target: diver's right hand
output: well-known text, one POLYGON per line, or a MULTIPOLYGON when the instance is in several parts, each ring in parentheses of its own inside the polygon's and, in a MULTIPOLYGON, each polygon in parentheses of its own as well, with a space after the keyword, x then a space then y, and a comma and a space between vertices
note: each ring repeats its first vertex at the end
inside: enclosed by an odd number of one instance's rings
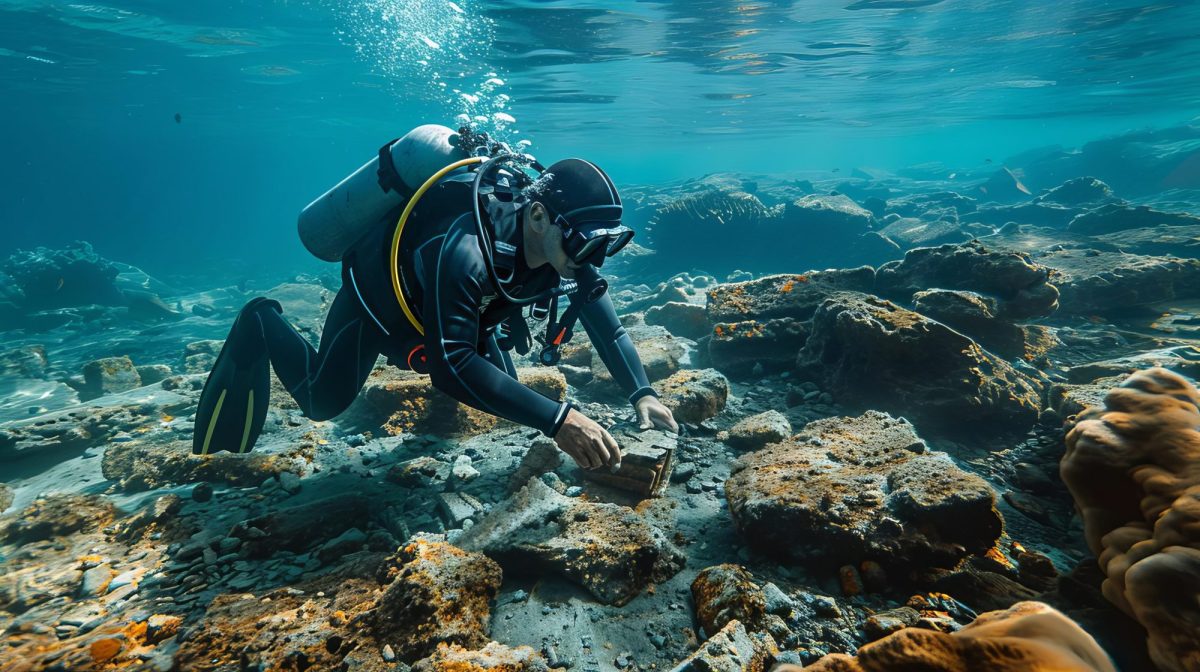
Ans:
POLYGON ((614 469, 621 465, 621 454, 617 443, 607 430, 572 407, 563 423, 555 435, 554 441, 561 450, 574 459, 581 468, 590 470, 606 465, 614 469))

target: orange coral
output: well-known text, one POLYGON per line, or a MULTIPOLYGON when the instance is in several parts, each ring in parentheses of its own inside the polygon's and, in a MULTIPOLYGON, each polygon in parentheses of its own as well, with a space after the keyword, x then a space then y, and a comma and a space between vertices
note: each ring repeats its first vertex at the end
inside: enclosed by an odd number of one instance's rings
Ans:
POLYGON ((1059 470, 1083 518, 1085 537, 1106 576, 1102 589, 1105 597, 1146 627, 1151 658, 1159 668, 1170 672, 1200 670, 1200 606, 1194 597, 1200 592, 1200 392, 1184 377, 1158 367, 1135 373, 1106 396, 1103 406, 1083 411, 1066 438, 1067 449, 1059 470))

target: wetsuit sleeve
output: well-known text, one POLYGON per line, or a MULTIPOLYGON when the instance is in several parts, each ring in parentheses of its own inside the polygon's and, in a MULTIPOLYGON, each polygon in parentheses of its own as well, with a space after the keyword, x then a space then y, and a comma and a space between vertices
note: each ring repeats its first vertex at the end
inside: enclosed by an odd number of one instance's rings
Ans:
POLYGON ((605 293, 601 298, 589 304, 584 304, 579 311, 579 318, 600 357, 615 380, 628 397, 630 403, 635 404, 638 399, 648 395, 657 396, 649 381, 631 338, 620 323, 609 294, 605 293))
POLYGON ((565 419, 571 405, 554 401, 525 386, 479 355, 477 349, 481 339, 479 323, 480 307, 485 291, 490 285, 476 237, 465 231, 459 220, 449 231, 434 264, 427 268, 424 302, 426 350, 429 354, 429 370, 434 386, 471 407, 539 430, 553 437, 565 419))

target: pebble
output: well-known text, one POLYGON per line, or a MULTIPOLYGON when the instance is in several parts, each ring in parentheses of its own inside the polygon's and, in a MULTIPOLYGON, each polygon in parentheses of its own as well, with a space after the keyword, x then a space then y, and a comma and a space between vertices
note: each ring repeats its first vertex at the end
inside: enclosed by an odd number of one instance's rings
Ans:
POLYGON ((581 486, 571 486, 566 489, 564 494, 569 497, 578 497, 583 494, 584 490, 581 486))
POLYGON ((383 648, 381 653, 383 658, 386 662, 394 662, 396 658, 396 654, 391 646, 385 644, 383 648))
POLYGON ((110 593, 121 587, 132 584, 135 579, 137 570, 133 569, 122 573, 113 578, 108 587, 108 592, 110 593))
POLYGON ((650 637, 651 642, 655 647, 657 649, 661 649, 665 646, 666 642, 666 637, 660 634, 655 634, 650 637))
POLYGON ((296 494, 301 490, 302 486, 300 477, 295 473, 284 471, 279 474, 279 483, 283 490, 290 494, 296 494))
POLYGON ((191 496, 193 500, 199 503, 205 503, 211 500, 213 495, 213 489, 211 485, 205 482, 201 482, 194 486, 191 492, 191 496))
POLYGON ((617 667, 622 668, 629 667, 632 663, 631 652, 623 652, 615 659, 614 663, 617 667))
POLYGON ((698 494, 702 492, 702 485, 694 480, 689 480, 686 484, 686 491, 691 494, 698 494))
POLYGON ((525 601, 528 597, 528 592, 522 589, 519 589, 512 594, 511 602, 521 602, 525 601))

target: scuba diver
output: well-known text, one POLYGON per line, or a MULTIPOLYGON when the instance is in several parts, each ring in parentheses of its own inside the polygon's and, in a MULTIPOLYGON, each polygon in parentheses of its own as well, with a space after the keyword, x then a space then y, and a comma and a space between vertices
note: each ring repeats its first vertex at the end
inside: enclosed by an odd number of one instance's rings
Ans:
POLYGON ((265 422, 270 383, 269 365, 307 417, 320 421, 338 416, 355 399, 381 353, 392 365, 430 375, 433 385, 466 405, 542 431, 583 468, 620 467, 621 451, 611 434, 569 402, 554 401, 519 383, 510 350, 526 355, 537 339, 539 363, 554 366, 577 321, 581 322, 598 354, 635 409, 642 429, 657 426, 678 432, 678 424, 652 388, 632 342, 620 323, 597 267, 627 244, 634 232, 621 224, 622 204, 615 185, 600 168, 583 159, 566 159, 544 168, 532 158, 470 129, 425 125, 383 146, 373 160, 305 208, 298 223, 302 241, 319 258, 342 261, 342 285, 330 308, 316 349, 284 318, 279 302, 259 296, 243 306, 203 388, 196 416, 192 452, 203 455, 218 451, 250 452, 265 422), (533 336, 525 316, 546 322, 545 336, 533 336), (570 304, 560 318, 557 304, 564 295, 570 304))

